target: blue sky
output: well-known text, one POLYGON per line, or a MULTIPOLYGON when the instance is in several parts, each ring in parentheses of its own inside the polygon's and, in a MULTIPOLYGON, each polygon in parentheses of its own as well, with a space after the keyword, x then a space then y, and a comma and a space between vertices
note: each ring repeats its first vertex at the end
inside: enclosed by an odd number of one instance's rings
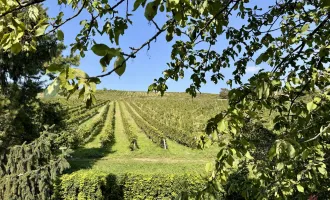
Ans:
MULTIPOLYGON (((167 68, 166 63, 170 61, 170 55, 173 41, 167 44, 164 33, 157 38, 157 42, 152 42, 150 50, 144 49, 140 51, 135 59, 130 59, 127 63, 126 72, 120 77, 115 73, 109 76, 102 78, 102 83, 98 85, 99 90, 103 88, 120 90, 143 91, 147 91, 148 86, 152 83, 154 78, 162 77, 162 72, 167 68)), ((125 52, 130 53, 129 47, 139 47, 157 32, 157 29, 144 18, 144 8, 140 8, 134 12, 132 17, 133 25, 129 25, 128 29, 126 30, 125 35, 120 37, 119 45, 125 52)), ((61 29, 65 34, 65 38, 64 42, 67 46, 74 41, 75 37, 81 28, 79 22, 85 19, 90 21, 90 15, 86 12, 82 12, 79 16, 61 27, 61 29)), ((92 51, 87 51, 85 57, 81 59, 79 67, 85 71, 90 75, 97 75, 102 74, 101 68, 99 62, 100 57, 94 55, 92 51)), ((57 6, 57 1, 46 1, 45 7, 48 7, 48 13, 50 17, 54 17, 61 11, 65 12, 64 19, 71 16, 76 12, 69 8, 57 6)), ((184 92, 191 82, 190 77, 190 73, 186 71, 185 77, 177 82, 172 80, 168 82, 169 91, 176 92, 184 92)), ((216 84, 210 81, 205 85, 202 86, 201 93, 218 93, 220 88, 227 87, 225 79, 216 84)), ((98 36, 94 39, 99 43, 104 43, 112 47, 114 46, 106 36, 98 36)), ((219 38, 218 44, 213 48, 219 51, 226 47, 227 41, 223 38, 219 38)), ((160 24, 165 23, 166 17, 164 13, 159 12, 155 19, 160 24)), ((245 80, 260 68, 250 64, 245 80)), ((260 6, 265 7, 273 1, 255 0, 251 0, 252 4, 256 3, 260 6)), ((231 73, 234 69, 225 69, 223 73, 227 79, 231 77, 231 73)), ((242 24, 239 19, 234 16, 232 18, 232 24, 238 25, 242 24)), ((119 12, 125 12, 126 3, 118 7, 119 12)), ((132 11, 134 0, 130 0, 128 4, 132 11)), ((111 70, 113 61, 107 68, 111 70)), ((67 50, 64 54, 68 54, 67 50)))

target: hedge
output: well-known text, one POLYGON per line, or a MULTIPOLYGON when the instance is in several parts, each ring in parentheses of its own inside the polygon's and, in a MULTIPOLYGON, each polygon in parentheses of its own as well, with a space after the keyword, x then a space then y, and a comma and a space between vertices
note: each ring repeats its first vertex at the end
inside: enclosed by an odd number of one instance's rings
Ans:
POLYGON ((159 174, 152 174, 148 175, 136 174, 131 173, 117 176, 94 170, 82 170, 63 175, 56 187, 57 194, 56 199, 74 200, 105 199, 173 199, 182 193, 187 194, 190 196, 196 196, 197 192, 204 189, 206 186, 206 182, 200 175, 196 174, 173 175, 159 174))

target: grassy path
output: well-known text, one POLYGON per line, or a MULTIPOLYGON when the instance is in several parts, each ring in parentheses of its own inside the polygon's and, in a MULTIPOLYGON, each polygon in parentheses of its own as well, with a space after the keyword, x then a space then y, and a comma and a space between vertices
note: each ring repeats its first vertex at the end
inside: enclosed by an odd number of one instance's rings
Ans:
MULTIPOLYGON (((130 144, 125 133, 124 134, 123 122, 122 124, 121 113, 119 108, 118 101, 116 104, 115 125, 115 138, 116 142, 115 143, 112 147, 113 152, 116 152, 116 154, 125 155, 127 155, 131 153, 130 149, 129 148, 129 144, 130 144)), ((113 154, 109 154, 110 156, 113 154)))

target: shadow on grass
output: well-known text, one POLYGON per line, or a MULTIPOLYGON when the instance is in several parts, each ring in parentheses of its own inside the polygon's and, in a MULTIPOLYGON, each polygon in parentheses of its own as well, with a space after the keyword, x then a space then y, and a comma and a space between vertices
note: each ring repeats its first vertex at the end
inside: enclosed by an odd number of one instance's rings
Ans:
POLYGON ((74 151, 71 155, 71 158, 68 159, 69 162, 71 166, 71 168, 66 172, 69 173, 82 169, 91 169, 95 162, 96 162, 104 157, 109 154, 117 152, 111 150, 111 146, 106 146, 108 147, 92 148, 79 148, 74 151))
POLYGON ((105 187, 104 185, 103 193, 104 199, 112 199, 123 200, 124 198, 124 186, 122 182, 123 182, 123 177, 118 176, 114 174, 109 174, 106 179, 108 181, 106 181, 107 183, 105 187))

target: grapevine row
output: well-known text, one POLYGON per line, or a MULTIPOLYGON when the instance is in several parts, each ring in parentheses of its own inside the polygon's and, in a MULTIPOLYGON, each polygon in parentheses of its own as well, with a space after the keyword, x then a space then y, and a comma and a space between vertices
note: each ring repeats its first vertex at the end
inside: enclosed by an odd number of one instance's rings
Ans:
POLYGON ((125 133, 128 137, 129 143, 130 141, 130 145, 129 147, 132 151, 136 149, 137 147, 138 149, 137 140, 137 136, 133 133, 132 128, 126 117, 124 115, 123 108, 122 110, 122 106, 119 102, 119 107, 121 115, 122 123, 123 121, 124 131, 125 133))
POLYGON ((152 126, 147 122, 145 121, 133 111, 133 110, 125 101, 126 107, 127 107, 130 114, 133 118, 136 123, 143 132, 155 143, 165 149, 167 149, 167 146, 166 139, 163 134, 157 131, 157 129, 152 126))
POLYGON ((81 124, 90 119, 98 113, 98 109, 103 106, 107 103, 108 103, 108 101, 104 101, 106 102, 103 102, 94 106, 94 107, 88 110, 85 110, 85 112, 79 115, 78 114, 76 115, 71 114, 72 117, 65 121, 67 124, 71 124, 76 123, 81 124))
POLYGON ((196 147, 197 144, 193 134, 188 134, 183 131, 177 129, 172 126, 168 126, 162 123, 160 122, 162 121, 157 120, 146 113, 151 113, 149 112, 145 112, 133 103, 131 105, 139 114, 144 120, 156 127, 160 131, 167 137, 172 140, 176 141, 178 143, 189 147, 196 148, 197 146, 196 147))
POLYGON ((115 129, 115 122, 116 106, 116 102, 114 102, 110 107, 106 117, 106 121, 103 128, 102 127, 101 136, 101 145, 102 147, 111 146, 115 141, 115 137, 114 133, 115 129))
POLYGON ((79 129, 79 133, 80 137, 84 142, 84 143, 89 141, 95 134, 99 133, 103 125, 105 117, 109 108, 109 104, 107 104, 100 113, 87 122, 81 125, 81 126, 79 129))

